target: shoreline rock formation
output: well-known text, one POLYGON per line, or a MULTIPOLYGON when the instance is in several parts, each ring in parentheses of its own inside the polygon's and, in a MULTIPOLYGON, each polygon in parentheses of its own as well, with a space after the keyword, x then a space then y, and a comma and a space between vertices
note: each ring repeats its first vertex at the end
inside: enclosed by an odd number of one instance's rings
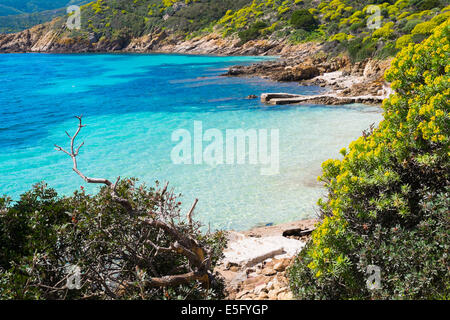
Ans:
POLYGON ((227 299, 232 300, 292 300, 293 296, 290 290, 287 275, 287 270, 295 258, 299 250, 303 248, 318 220, 311 219, 282 224, 268 227, 257 228, 243 232, 228 232, 229 241, 228 246, 224 252, 225 256, 215 271, 225 279, 227 299))
POLYGON ((278 59, 261 62, 246 66, 232 66, 225 75, 230 76, 261 77, 277 81, 297 82, 301 85, 312 85, 325 87, 334 92, 332 94, 308 98, 308 103, 333 104, 343 104, 357 102, 376 104, 380 103, 388 85, 384 80, 384 71, 390 66, 390 59, 382 61, 370 59, 354 63, 346 56, 328 58, 324 44, 311 42, 293 45, 285 39, 271 40, 252 40, 241 46, 237 37, 224 38, 216 32, 187 40, 178 36, 162 31, 136 38, 111 41, 99 39, 93 35, 88 40, 80 38, 70 38, 65 35, 65 28, 57 19, 52 21, 15 34, 0 34, 0 53, 110 53, 114 52, 135 53, 168 53, 220 55, 224 56, 243 55, 277 56, 278 59))
POLYGON ((276 97, 272 94, 273 101, 266 96, 262 97, 262 102, 276 104, 313 103, 337 105, 342 104, 358 103, 379 104, 393 92, 384 79, 384 72, 389 68, 391 59, 381 60, 366 59, 360 62, 352 63, 348 57, 339 57, 328 59, 321 55, 320 47, 314 47, 316 51, 306 50, 300 54, 284 56, 275 61, 266 61, 246 66, 232 66, 224 76, 262 77, 276 81, 294 81, 302 85, 313 85, 326 88, 328 92, 313 96, 284 95, 276 97))

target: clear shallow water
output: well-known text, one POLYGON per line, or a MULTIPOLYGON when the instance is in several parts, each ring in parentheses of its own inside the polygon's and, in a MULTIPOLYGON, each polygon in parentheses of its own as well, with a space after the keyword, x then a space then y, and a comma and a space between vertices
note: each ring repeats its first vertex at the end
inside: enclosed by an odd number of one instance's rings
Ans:
POLYGON ((246 229, 261 223, 277 223, 315 216, 316 201, 324 191, 316 182, 321 162, 331 157, 339 157, 338 151, 360 135, 372 123, 378 123, 382 117, 378 108, 357 105, 337 107, 315 106, 268 107, 255 100, 246 100, 246 96, 266 92, 317 93, 321 89, 316 87, 303 87, 290 83, 276 83, 260 79, 228 78, 219 76, 231 65, 249 63, 263 59, 256 57, 219 57, 167 55, 68 55, 13 54, 0 56, 0 193, 9 195, 16 199, 34 183, 44 180, 61 194, 68 194, 83 184, 91 192, 97 190, 95 186, 87 185, 72 172, 70 158, 53 150, 54 143, 69 146, 64 130, 74 133, 77 123, 73 116, 83 114, 86 126, 79 137, 86 142, 79 156, 79 167, 86 175, 113 179, 117 176, 134 176, 151 185, 155 180, 170 181, 171 186, 184 195, 182 200, 187 208, 197 196, 200 200, 194 216, 214 228, 246 229), (225 133, 225 129, 280 129, 280 175, 260 176, 260 166, 248 165, 173 165, 170 156, 171 150, 177 143, 171 140, 172 131, 183 128, 193 132, 194 119, 203 122, 203 129, 216 128, 225 133))

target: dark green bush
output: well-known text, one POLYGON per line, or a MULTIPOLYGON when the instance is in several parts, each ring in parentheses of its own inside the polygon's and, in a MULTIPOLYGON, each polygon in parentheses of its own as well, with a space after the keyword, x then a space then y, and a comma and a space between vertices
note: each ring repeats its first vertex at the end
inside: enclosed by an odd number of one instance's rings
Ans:
POLYGON ((307 254, 308 249, 312 249, 315 244, 309 243, 304 251, 298 256, 294 265, 289 271, 291 279, 291 287, 298 297, 305 299, 381 299, 403 298, 414 299, 450 299, 450 279, 448 270, 450 245, 448 240, 450 221, 448 210, 450 206, 450 188, 439 194, 427 193, 421 194, 422 200, 418 203, 423 209, 421 213, 412 217, 411 225, 406 225, 399 221, 371 223, 369 228, 365 227, 364 223, 358 223, 349 228, 346 235, 347 238, 359 237, 364 243, 359 244, 361 249, 347 262, 355 264, 355 272, 351 280, 337 277, 331 274, 319 280, 307 266, 311 261, 307 254), (375 264, 381 269, 382 289, 373 291, 367 290, 367 266, 375 264))
POLYGON ((374 39, 368 39, 363 43, 363 38, 359 37, 351 40, 342 45, 347 48, 351 60, 356 62, 364 60, 373 56, 377 49, 377 41, 374 39))
POLYGON ((412 37, 412 42, 416 43, 416 44, 420 43, 427 38, 427 35, 423 34, 414 34, 412 37))
POLYGON ((417 24, 422 23, 423 21, 418 19, 414 19, 407 22, 406 23, 402 29, 402 33, 408 34, 411 33, 411 32, 417 24))
POLYGON ((430 10, 432 9, 441 7, 442 4, 440 0, 425 0, 419 3, 419 9, 423 11, 426 10, 430 10))
POLYGON ((239 32, 238 35, 241 41, 241 45, 251 40, 254 40, 261 36, 261 30, 265 28, 267 28, 267 24, 265 22, 259 21, 257 22, 256 22, 252 25, 246 30, 242 31, 239 32))
POLYGON ((364 29, 367 25, 367 22, 365 21, 361 21, 361 22, 353 24, 350 26, 349 30, 353 32, 357 32, 356 31, 364 29))
POLYGON ((119 194, 133 203, 135 210, 132 216, 110 196, 109 187, 104 187, 95 195, 88 195, 83 190, 77 191, 70 197, 59 197, 54 190, 50 189, 44 184, 38 184, 30 191, 22 195, 19 201, 15 203, 6 198, 0 198, 0 299, 202 299, 221 298, 223 287, 222 281, 211 273, 222 253, 225 243, 223 233, 205 234, 200 232, 198 223, 194 223, 192 227, 180 216, 180 203, 172 192, 137 185, 136 179, 128 179, 120 182, 116 189, 119 194), (210 252, 210 288, 205 288, 197 280, 185 285, 171 286, 166 289, 152 286, 148 280, 153 277, 188 273, 191 267, 183 255, 163 251, 157 254, 153 243, 160 247, 169 247, 174 244, 174 238, 160 229, 146 223, 146 219, 154 218, 172 225, 181 234, 192 236, 204 248, 210 252), (69 265, 81 267, 81 290, 65 288, 69 265))
POLYGON ((399 50, 395 47, 395 43, 394 42, 390 42, 386 44, 375 54, 376 58, 381 59, 386 59, 386 58, 395 56, 398 51, 399 50))
POLYGON ((317 28, 318 24, 318 23, 314 17, 308 10, 304 9, 300 9, 293 12, 290 22, 293 27, 297 29, 303 29, 307 31, 311 31, 317 28))

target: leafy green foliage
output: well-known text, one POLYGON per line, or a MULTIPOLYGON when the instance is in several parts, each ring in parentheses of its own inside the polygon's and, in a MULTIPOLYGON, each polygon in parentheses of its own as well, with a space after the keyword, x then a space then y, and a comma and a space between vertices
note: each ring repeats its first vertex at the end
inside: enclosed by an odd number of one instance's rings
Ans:
POLYGON ((318 24, 314 17, 309 11, 305 9, 300 9, 302 10, 297 10, 293 12, 290 22, 293 27, 297 29, 303 29, 307 31, 311 31, 317 28, 318 24))
POLYGON ((241 43, 245 43, 251 40, 257 39, 261 34, 262 30, 267 27, 266 23, 260 21, 258 22, 257 22, 251 26, 246 30, 239 32, 238 35, 241 41, 241 43))
POLYGON ((130 37, 138 37, 156 31, 160 31, 166 29, 171 30, 172 33, 186 36, 192 32, 199 31, 210 26, 222 17, 228 9, 238 8, 251 0, 228 0, 218 1, 208 0, 188 1, 184 2, 153 0, 138 0, 134 1, 122 0, 99 0, 83 7, 82 8, 82 29, 85 34, 92 33, 96 34, 98 38, 104 37, 105 39, 116 40, 120 34, 130 37))
POLYGON ((440 7, 442 4, 443 3, 439 0, 426 0, 419 2, 419 9, 422 10, 431 10, 431 9, 440 7))
POLYGON ((203 248, 207 248, 211 254, 211 271, 221 256, 225 243, 224 233, 205 234, 200 231, 198 222, 191 227, 180 215, 180 203, 172 192, 162 193, 160 189, 148 188, 143 185, 138 186, 136 179, 128 179, 120 182, 116 189, 120 196, 132 202, 136 209, 133 215, 128 214, 123 207, 113 200, 107 187, 102 188, 97 195, 87 195, 82 188, 69 197, 59 197, 54 190, 50 189, 44 184, 38 184, 30 191, 22 195, 19 201, 13 203, 9 198, 0 198, 0 299, 187 299, 209 299, 222 297, 223 284, 219 278, 212 278, 211 287, 206 289, 194 280, 189 285, 177 286, 166 289, 149 286, 147 280, 151 277, 189 273, 189 263, 185 257, 172 251, 158 253, 153 244, 166 248, 175 242, 172 236, 151 225, 145 223, 145 219, 153 218, 174 224, 176 232, 192 236, 203 248), (81 270, 81 288, 71 290, 66 287, 69 266, 78 266, 81 270))
POLYGON ((328 189, 328 199, 319 201, 323 216, 322 221, 313 234, 312 240, 302 252, 289 272, 292 290, 299 298, 314 299, 322 298, 335 299, 448 299, 450 292, 449 254, 450 244, 448 236, 450 232, 449 214, 450 132, 449 106, 450 92, 450 22, 446 21, 435 29, 434 34, 422 43, 416 45, 410 44, 397 55, 386 75, 387 80, 391 81, 395 94, 383 102, 384 120, 374 132, 368 132, 341 151, 343 160, 328 160, 323 165, 324 172, 321 178, 328 189), (381 289, 370 291, 366 285, 368 265, 375 265, 381 268, 381 289))
POLYGON ((373 56, 377 49, 377 41, 370 38, 366 39, 359 37, 343 44, 345 46, 346 46, 349 53, 350 58, 354 61, 360 61, 364 60, 373 56))

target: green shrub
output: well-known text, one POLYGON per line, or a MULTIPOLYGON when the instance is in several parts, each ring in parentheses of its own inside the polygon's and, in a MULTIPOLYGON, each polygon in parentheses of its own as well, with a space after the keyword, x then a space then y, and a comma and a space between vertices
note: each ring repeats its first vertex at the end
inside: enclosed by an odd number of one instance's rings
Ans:
POLYGON ((180 204, 173 192, 139 186, 134 178, 120 181, 117 187, 118 194, 133 203, 135 210, 132 216, 119 204, 113 200, 108 187, 103 187, 97 195, 88 195, 83 190, 77 191, 70 197, 60 197, 44 184, 38 184, 30 191, 22 195, 16 204, 5 198, 0 198, 0 299, 191 299, 202 299, 221 298, 223 287, 221 281, 211 276, 210 288, 203 287, 197 280, 187 284, 170 286, 166 289, 153 285, 150 278, 168 275, 178 275, 189 272, 192 267, 184 256, 171 251, 157 251, 153 245, 166 248, 174 244, 174 237, 161 229, 147 223, 147 219, 157 219, 173 225, 173 230, 195 239, 200 245, 211 253, 210 274, 222 253, 225 242, 223 233, 203 234, 199 231, 199 224, 195 222, 192 228, 180 215, 180 204), (66 286, 69 265, 81 267, 81 289, 69 290, 66 286))
POLYGON ((412 42, 416 44, 420 43, 427 38, 427 35, 425 34, 413 34, 411 40, 412 38, 412 42))
POLYGON ((319 41, 324 39, 323 35, 319 32, 315 31, 309 32, 303 29, 300 29, 293 31, 289 38, 289 40, 293 43, 300 43, 314 41, 319 41))
POLYGON ((438 8, 442 6, 442 4, 440 0, 424 0, 419 4, 419 8, 421 11, 435 9, 433 8, 438 8))
POLYGON ((360 21, 362 22, 352 24, 349 29, 350 31, 355 32, 359 30, 361 30, 365 28, 367 24, 365 21, 360 21))
POLYGON ((415 26, 423 22, 424 21, 420 20, 415 19, 413 20, 408 21, 402 29, 402 33, 409 34, 413 30, 415 26))
POLYGON ((328 189, 328 199, 319 201, 323 219, 312 235, 312 239, 289 270, 291 290, 300 299, 448 299, 450 295, 449 251, 450 217, 448 213, 450 188, 449 184, 450 162, 449 156, 450 128, 449 124, 450 74, 450 22, 448 21, 435 29, 434 34, 421 44, 410 45, 399 53, 386 74, 386 79, 391 82, 395 93, 383 102, 384 119, 373 132, 367 132, 340 152, 344 155, 343 160, 328 160, 323 165, 324 172, 321 179, 328 189), (381 288, 369 291, 367 270, 371 264, 381 268, 381 288))
POLYGON ((311 31, 317 28, 318 24, 318 23, 314 17, 309 11, 305 9, 300 9, 302 10, 297 10, 293 12, 290 22, 293 27, 297 29, 303 29, 307 31, 311 31))
POLYGON ((377 49, 377 40, 370 38, 365 41, 360 37, 359 37, 352 40, 347 43, 346 47, 349 53, 350 58, 354 61, 360 61, 364 60, 373 56, 377 49))
POLYGON ((268 27, 266 23, 261 21, 258 21, 252 25, 246 30, 239 32, 238 35, 241 41, 241 45, 251 40, 254 40, 261 36, 261 31, 266 28, 268 27))
POLYGON ((394 37, 394 29, 391 27, 395 26, 393 22, 388 22, 382 27, 375 30, 372 35, 373 38, 379 38, 390 39, 394 37))
POLYGON ((405 47, 410 43, 412 43, 412 35, 406 35, 399 37, 396 42, 396 48, 401 49, 404 47, 405 47))
POLYGON ((345 33, 339 33, 337 34, 336 34, 331 37, 330 36, 330 41, 335 41, 344 42, 344 41, 352 39, 352 36, 345 33))
POLYGON ((413 35, 418 34, 428 34, 432 33, 432 32, 437 25, 437 23, 435 23, 432 21, 427 21, 416 25, 411 32, 413 35))
POLYGON ((437 15, 431 19, 431 22, 436 23, 434 24, 439 25, 446 21, 448 19, 450 19, 450 11, 449 11, 442 13, 438 15, 437 15))
POLYGON ((375 57, 382 60, 384 59, 395 56, 398 51, 398 47, 397 49, 394 42, 388 42, 376 53, 375 57))

